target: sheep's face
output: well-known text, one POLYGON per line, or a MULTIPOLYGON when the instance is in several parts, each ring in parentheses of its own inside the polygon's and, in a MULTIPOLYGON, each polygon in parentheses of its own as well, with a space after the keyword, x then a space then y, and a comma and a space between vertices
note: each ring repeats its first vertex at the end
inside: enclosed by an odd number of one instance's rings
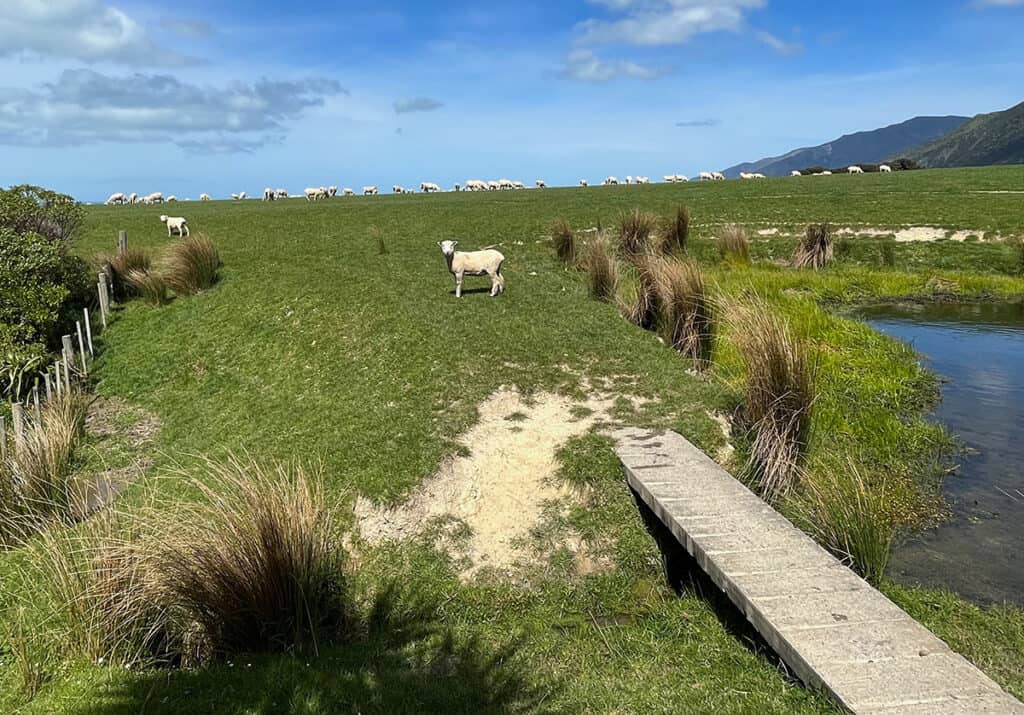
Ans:
POLYGON ((441 248, 442 252, 445 256, 453 256, 458 242, 450 240, 447 240, 438 242, 439 247, 441 248))
POLYGON ((164 223, 166 223, 168 219, 168 216, 166 215, 161 215, 160 217, 160 221, 164 223))

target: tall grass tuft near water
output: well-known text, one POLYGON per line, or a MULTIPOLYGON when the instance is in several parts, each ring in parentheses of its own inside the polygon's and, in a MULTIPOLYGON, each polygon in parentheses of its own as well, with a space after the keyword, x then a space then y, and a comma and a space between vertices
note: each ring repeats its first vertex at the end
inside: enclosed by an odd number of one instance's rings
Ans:
POLYGON ((218 280, 221 263, 218 250, 209 238, 203 234, 196 235, 171 244, 161 262, 161 270, 167 284, 179 295, 192 295, 212 287, 218 280))
POLYGON ((149 506, 131 517, 108 515, 97 517, 76 529, 51 530, 33 543, 33 557, 21 562, 15 578, 33 586, 31 603, 25 603, 15 620, 40 634, 37 642, 23 649, 37 659, 45 654, 106 660, 133 666, 196 665, 240 653, 315 653, 320 645, 347 636, 352 614, 344 567, 344 553, 335 511, 328 505, 319 479, 301 469, 265 468, 253 462, 232 459, 223 464, 208 463, 202 479, 185 478, 183 486, 202 495, 198 503, 149 506))
POLYGON ((77 489, 72 478, 75 452, 83 437, 86 417, 90 402, 88 396, 75 389, 55 395, 44 403, 41 423, 30 423, 21 449, 12 450, 7 459, 0 467, 0 545, 16 542, 45 527, 51 521, 69 521, 76 506, 77 489))
POLYGON ((591 295, 600 301, 610 302, 615 299, 618 287, 620 271, 619 262, 608 240, 604 237, 599 237, 586 247, 584 257, 584 266, 588 275, 591 295))
POLYGON ((568 222, 564 219, 558 219, 551 227, 552 242, 556 255, 560 261, 569 266, 574 266, 577 259, 577 240, 576 233, 568 222))
POLYGON ((729 314, 730 331, 744 367, 746 377, 745 392, 740 421, 749 433, 751 440, 748 468, 761 494, 771 504, 788 493, 801 476, 815 398, 815 362, 809 345, 794 334, 785 320, 776 314, 762 300, 752 300, 732 305, 729 314))
POLYGON ((1010 272, 1015 275, 1019 275, 1024 276, 1024 238, 1017 237, 1010 242, 1012 257, 1010 272))
POLYGON ((691 220, 689 209, 685 206, 679 206, 672 217, 666 221, 663 230, 663 250, 667 253, 685 254, 689 237, 691 220))
POLYGON ((726 224, 719 233, 718 247, 721 258, 727 263, 734 266, 743 266, 751 264, 751 246, 746 230, 737 224, 726 224))
POLYGON ((135 289, 128 277, 132 271, 149 272, 152 262, 148 253, 144 250, 136 248, 130 248, 124 253, 119 253, 112 255, 102 255, 96 258, 96 262, 101 270, 106 274, 111 286, 112 297, 119 301, 124 301, 136 295, 135 289))
POLYGON ((658 266, 663 259, 648 255, 640 255, 633 258, 633 264, 636 268, 636 283, 632 286, 633 292, 631 297, 620 304, 620 311, 626 319, 642 328, 650 330, 656 328, 661 310, 662 293, 659 283, 658 266))
POLYGON ((832 261, 834 249, 830 225, 826 223, 808 225, 804 235, 799 241, 793 256, 793 265, 797 268, 808 268, 816 270, 822 269, 832 261))
POLYGON ((806 531, 868 581, 878 585, 884 574, 895 535, 895 526, 889 512, 885 485, 868 483, 855 463, 850 462, 839 469, 826 468, 815 470, 814 474, 806 476, 800 495, 793 499, 794 510, 806 531))
POLYGON ((655 214, 637 209, 622 215, 619 226, 620 245, 624 255, 631 259, 648 254, 655 254, 660 252, 660 247, 658 231, 659 225, 659 219, 655 214))
POLYGON ((167 283, 161 274, 157 272, 133 269, 125 277, 127 282, 146 303, 157 307, 167 305, 170 301, 167 283))
POLYGON ((685 356, 694 360, 698 367, 703 368, 710 364, 714 340, 714 321, 712 304, 707 291, 702 271, 697 264, 691 261, 667 260, 655 260, 653 264, 655 283, 660 294, 658 302, 660 311, 658 321, 663 337, 667 343, 685 356))

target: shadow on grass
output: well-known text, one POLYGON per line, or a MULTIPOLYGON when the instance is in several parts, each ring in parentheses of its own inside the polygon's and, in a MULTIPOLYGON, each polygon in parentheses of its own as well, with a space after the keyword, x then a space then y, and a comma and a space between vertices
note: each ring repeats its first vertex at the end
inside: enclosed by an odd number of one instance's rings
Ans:
POLYGON ((661 554, 666 578, 670 587, 679 595, 694 594, 709 604, 726 631, 752 652, 769 660, 792 682, 798 682, 789 673, 788 668, 767 642, 682 545, 671 531, 639 496, 635 491, 631 490, 645 527, 654 539, 661 554))
POLYGON ((322 648, 318 656, 241 656, 209 668, 192 671, 152 671, 111 679, 89 703, 83 703, 74 711, 90 715, 123 715, 139 713, 251 713, 263 715, 282 713, 514 713, 557 712, 545 702, 557 692, 557 687, 539 686, 527 676, 516 643, 494 646, 473 637, 460 637, 413 614, 398 617, 397 599, 390 593, 378 601, 368 621, 368 632, 354 642, 322 648))

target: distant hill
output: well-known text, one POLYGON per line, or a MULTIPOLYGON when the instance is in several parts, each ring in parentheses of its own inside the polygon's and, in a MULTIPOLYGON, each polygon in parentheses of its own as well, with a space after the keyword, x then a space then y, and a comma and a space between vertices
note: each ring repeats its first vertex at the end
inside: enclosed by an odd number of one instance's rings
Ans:
POLYGON ((934 168, 968 166, 980 166, 1004 164, 1024 164, 1024 102, 1004 111, 978 115, 946 135, 911 152, 906 155, 924 166, 934 168))
POLYGON ((819 146, 798 149, 781 156, 766 158, 756 162, 742 164, 726 169, 723 173, 730 178, 737 178, 741 172, 760 173, 770 176, 787 176, 794 170, 817 166, 826 167, 841 167, 863 163, 878 163, 899 156, 946 135, 962 126, 969 121, 969 117, 953 116, 938 117, 919 117, 880 129, 851 134, 819 146))

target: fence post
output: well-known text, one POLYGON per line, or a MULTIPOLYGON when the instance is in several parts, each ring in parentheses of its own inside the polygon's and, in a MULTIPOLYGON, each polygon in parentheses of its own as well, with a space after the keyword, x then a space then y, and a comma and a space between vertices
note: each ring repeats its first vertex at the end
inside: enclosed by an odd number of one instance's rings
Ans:
POLYGON ((49 370, 49 366, 44 374, 45 389, 46 399, 49 400, 52 398, 52 387, 49 370))
POLYGON ((25 436, 24 412, 22 403, 19 402, 12 405, 12 420, 14 431, 15 454, 20 454, 24 448, 25 436))
POLYGON ((6 418, 0 415, 0 462, 6 462, 7 456, 7 441, 6 422, 6 418))
POLYGON ((70 374, 70 363, 66 362, 64 364, 64 377, 65 389, 70 396, 71 387, 70 374))
POLYGON ((66 366, 70 366, 74 364, 75 353, 71 335, 70 334, 62 336, 63 357, 66 366))
POLYGON ((42 417, 39 392, 38 376, 33 387, 33 399, 36 422, 37 426, 42 426, 42 417))
POLYGON ((56 361, 54 365, 55 379, 55 385, 56 393, 58 397, 61 395, 63 390, 61 372, 60 361, 56 361))
POLYGON ((127 251, 128 238, 126 230, 118 230, 118 251, 119 255, 124 255, 127 251))
POLYGON ((76 321, 76 328, 79 347, 79 351, 82 367, 83 375, 87 376, 88 372, 82 326, 80 321, 76 321))
POLYGON ((110 311, 110 294, 108 288, 106 275, 103 271, 99 273, 98 290, 103 327, 105 328, 107 324, 107 316, 110 311))
POLYGON ((89 311, 87 307, 83 311, 86 330, 87 343, 90 356, 94 357, 94 349, 89 311))

